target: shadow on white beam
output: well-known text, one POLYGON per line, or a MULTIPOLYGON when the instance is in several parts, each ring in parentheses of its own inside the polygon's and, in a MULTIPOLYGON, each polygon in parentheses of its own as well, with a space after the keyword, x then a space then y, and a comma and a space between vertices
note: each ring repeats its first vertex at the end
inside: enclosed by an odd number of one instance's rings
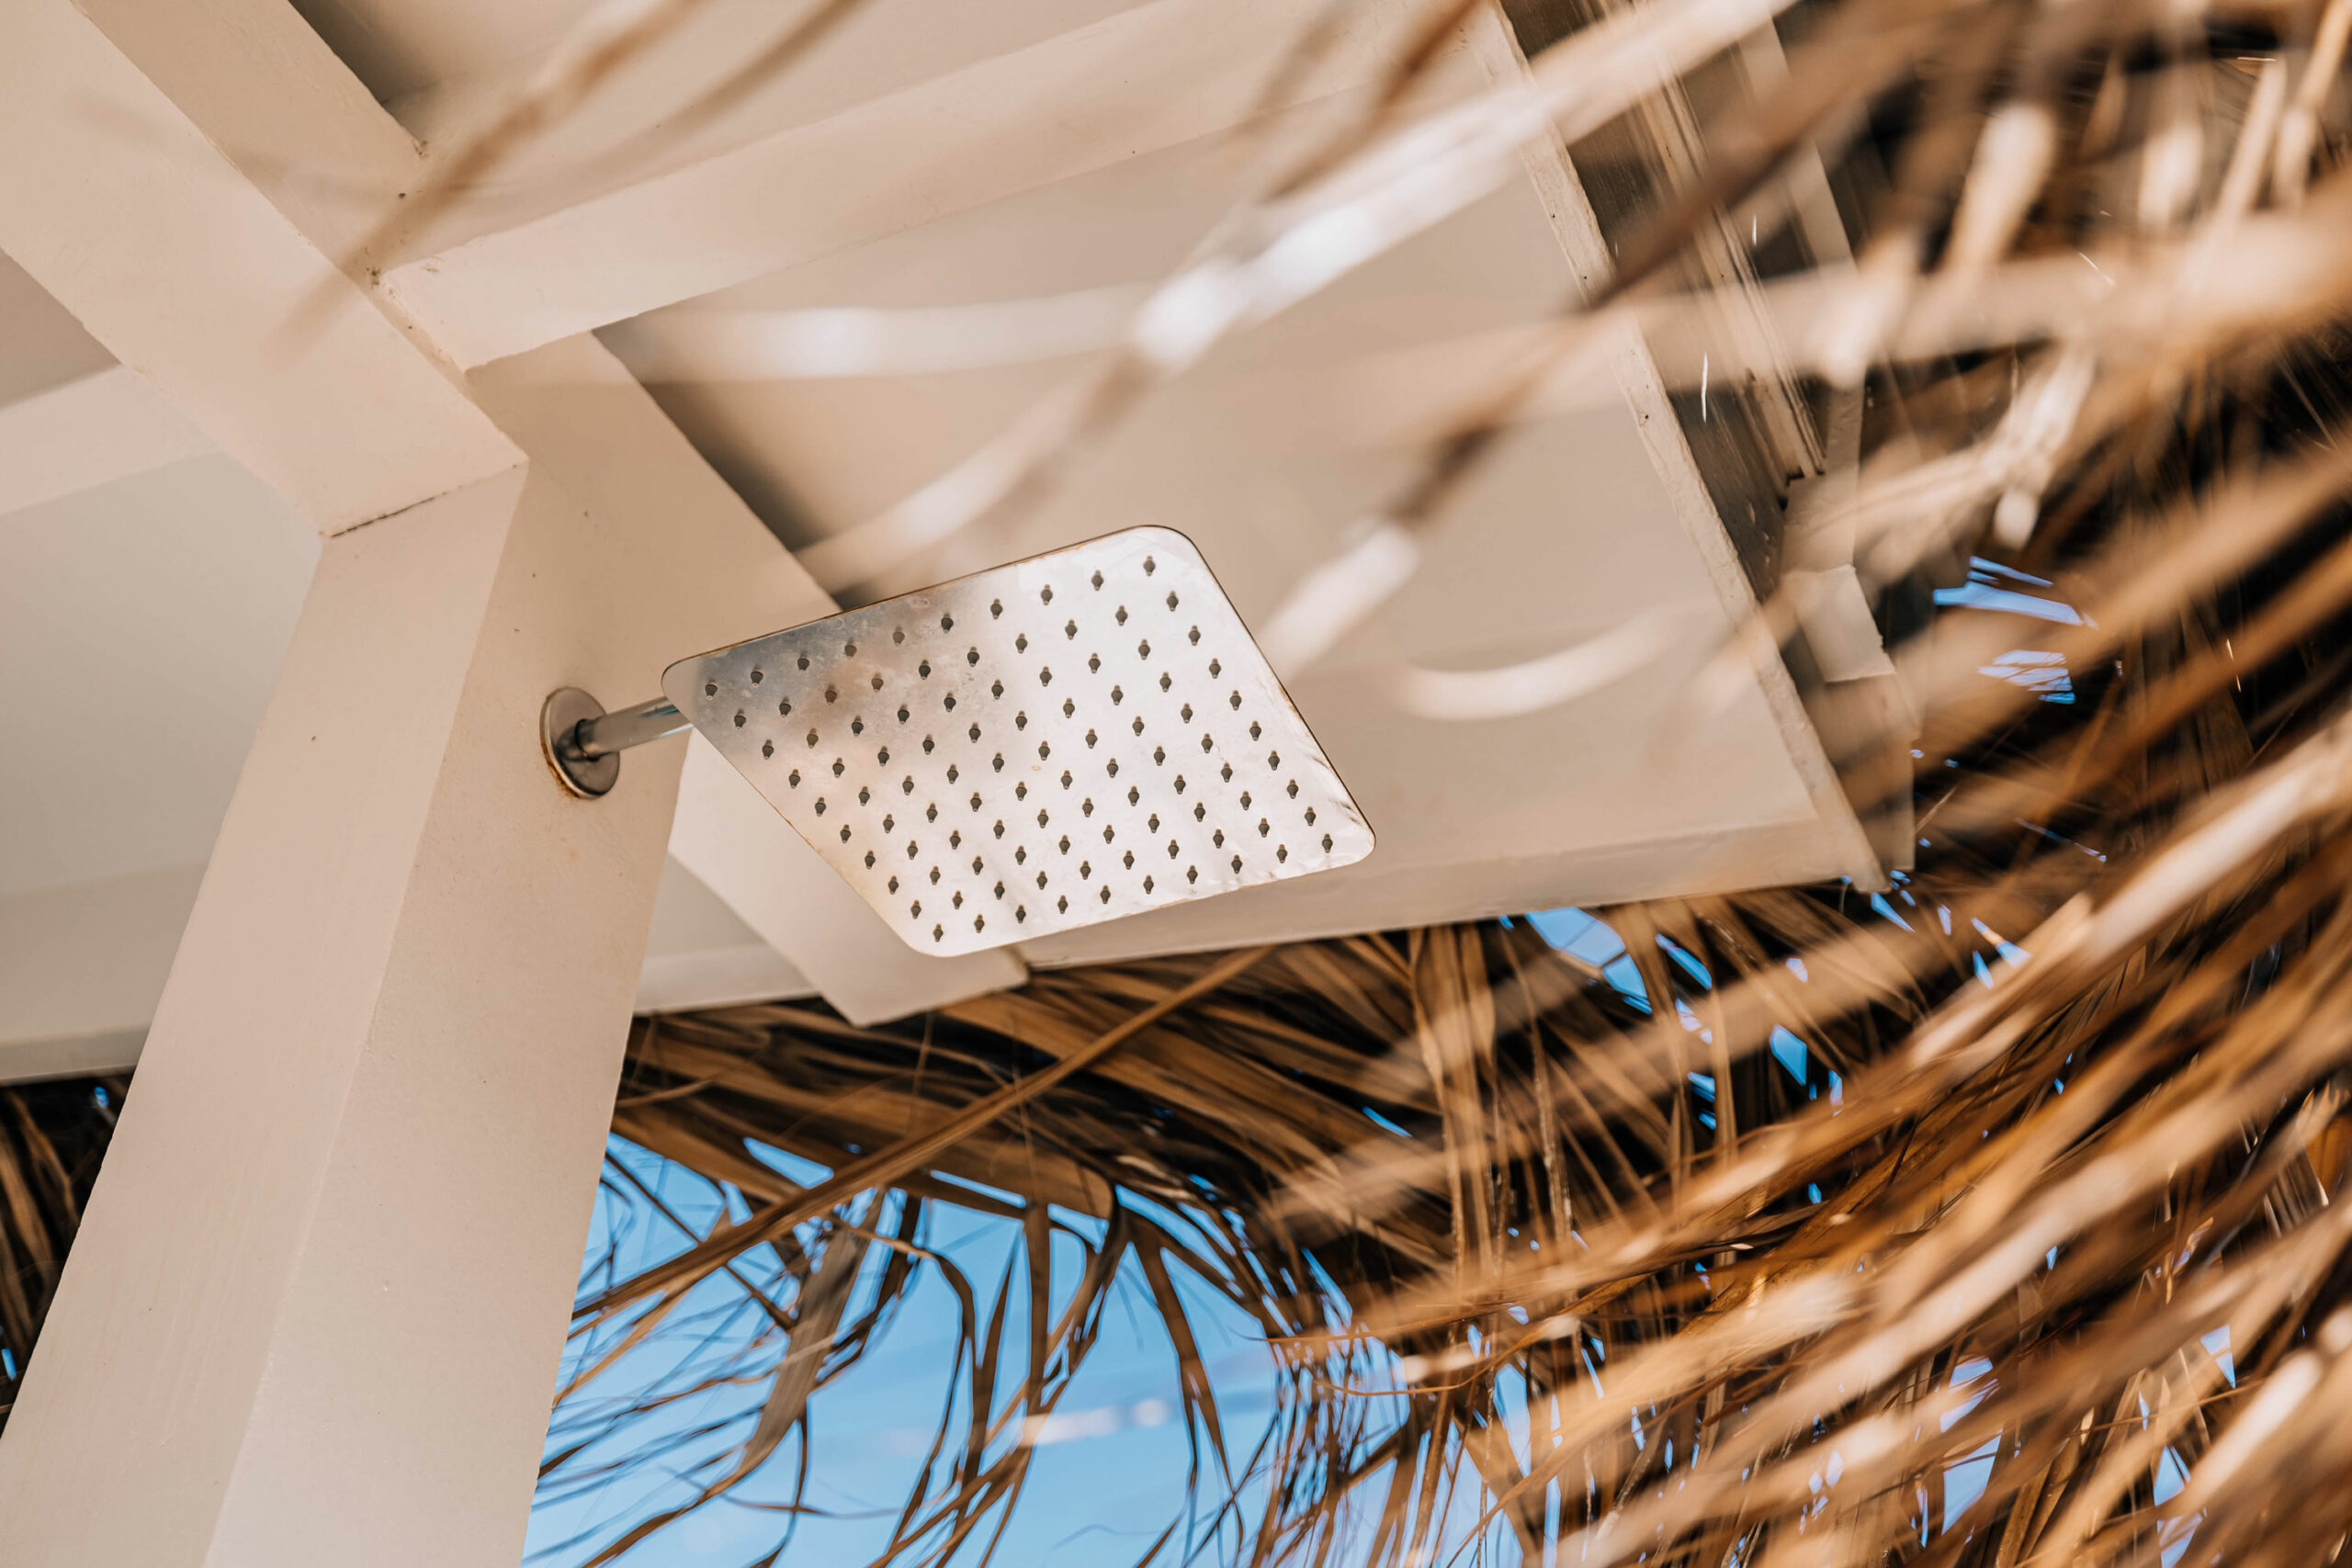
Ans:
MULTIPOLYGON (((1148 0, 1069 28, 1068 6, 966 8, 970 26, 933 5, 876 6, 800 71, 782 76, 684 144, 665 147, 650 172, 603 154, 741 62, 750 34, 692 37, 661 61, 662 79, 613 95, 520 156, 501 180, 386 259, 382 287, 459 364, 477 366, 1126 160, 1227 130, 1270 108, 1304 104, 1372 80, 1412 18, 1405 6, 1351 7, 1319 61, 1270 104, 1264 87, 1297 35, 1326 12, 1322 0, 1148 0)), ((424 103, 411 110, 412 125, 466 117, 424 103)))

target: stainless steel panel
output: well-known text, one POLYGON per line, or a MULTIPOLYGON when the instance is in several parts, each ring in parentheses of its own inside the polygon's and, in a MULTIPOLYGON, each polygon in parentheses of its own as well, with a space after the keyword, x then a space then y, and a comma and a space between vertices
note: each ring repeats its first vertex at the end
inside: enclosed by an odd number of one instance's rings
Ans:
POLYGON ((1128 530, 690 659, 664 671, 667 696, 914 949, 961 954, 1353 863, 1373 852, 1373 833, 1192 543, 1170 529, 1128 530))

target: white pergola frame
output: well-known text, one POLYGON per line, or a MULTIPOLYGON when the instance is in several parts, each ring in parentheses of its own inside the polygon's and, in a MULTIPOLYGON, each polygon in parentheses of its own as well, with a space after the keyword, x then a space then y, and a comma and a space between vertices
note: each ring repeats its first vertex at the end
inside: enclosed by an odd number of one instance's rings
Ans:
MULTIPOLYGON (((1 507, 217 447, 271 484, 325 536, 316 581, 146 1040, 139 1077, 0 1452, 0 1561, 51 1564, 510 1564, 517 1558, 661 864, 673 852, 853 1018, 887 1017, 1019 981, 1015 957, 914 958, 715 755, 673 740, 632 755, 615 795, 583 803, 558 789, 536 750, 537 703, 562 684, 634 702, 671 658, 826 614, 833 605, 589 332, 967 206, 1227 130, 1263 107, 1241 62, 1321 9, 1321 0, 1155 0, 1074 31, 1004 39, 951 69, 808 118, 785 96, 759 94, 643 169, 587 159, 611 128, 584 116, 531 151, 515 180, 462 202, 387 257, 354 255, 372 222, 428 176, 430 159, 285 0, 14 0, 0 8, 0 245, 120 359, 123 368, 9 411, 0 424, 1 507), (558 200, 525 174, 605 166, 558 200)), ((1661 470, 1722 537, 1655 372, 1635 344, 1621 372, 1661 470)), ((1848 824, 1857 869, 1876 869, 1784 674, 1771 695, 1828 819, 1848 824)), ((1539 188, 1580 273, 1606 261, 1566 159, 1532 154, 1539 188)), ((1363 79, 1369 49, 1344 39, 1300 97, 1363 79)), ((1476 46, 1491 71, 1524 69, 1498 15, 1484 14, 1476 46)), ((667 69, 717 72, 683 48, 667 69)))

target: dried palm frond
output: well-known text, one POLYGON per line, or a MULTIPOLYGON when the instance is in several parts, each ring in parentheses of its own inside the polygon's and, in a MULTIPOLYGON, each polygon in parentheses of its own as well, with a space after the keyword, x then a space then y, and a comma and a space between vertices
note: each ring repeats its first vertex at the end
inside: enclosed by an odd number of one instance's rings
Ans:
MULTIPOLYGON (((773 1006, 644 1022, 616 1131, 786 1215, 808 1216, 808 1196, 746 1150, 759 1145, 842 1170, 905 1144, 937 1151, 893 1190, 885 1224, 843 1206, 798 1233, 773 1331, 751 1338, 729 1376, 782 1364, 823 1259, 871 1235, 899 1251, 860 1322, 877 1322, 922 1267, 921 1212, 942 1202, 994 1213, 1030 1235, 1035 1332, 1023 1383, 988 1386, 1005 1303, 967 1323, 968 1395, 937 1434, 949 1483, 909 1500, 899 1551, 943 1561, 1019 1493, 1032 1432, 1076 1375, 1123 1259, 1139 1261, 1176 1333, 1182 1384, 1224 1486, 1275 1500, 1235 1541, 1235 1555, 1415 1561, 1460 1517, 1451 1491, 1460 1464, 1526 1554, 1701 1562, 2132 1558, 2188 1540, 2200 1561, 2325 1562, 2352 1523, 2334 1385, 2352 1304, 2344 1066, 2352 1055, 2346 723, 2315 709, 2301 658, 2247 671, 2270 689, 2257 705, 2219 694, 2090 802, 1951 831, 1972 797, 2088 760, 2100 732, 2184 669, 2179 633, 2146 637, 2087 716, 2029 711, 1930 801, 1931 854, 1883 915, 1832 893, 1768 893, 1616 909, 1579 944, 1602 968, 1498 926, 1304 945, 1237 963, 1198 958, 1060 973, 897 1030, 856 1030, 811 1009, 773 1006), (1171 1268, 1214 1288, 1282 1349, 1278 1416, 1245 1466, 1227 1452, 1214 1386, 1186 1341, 1171 1268), (923 1135, 1192 989, 1216 967, 1236 975, 950 1146, 923 1135), (1081 1280, 1056 1278, 1042 1235, 1092 1216, 1081 1280)), ((609 1287, 588 1308, 619 1322, 679 1289, 674 1270, 609 1287)), ((865 1336, 834 1341, 830 1376, 870 1348, 865 1336)), ((744 1256, 740 1245, 687 1255, 702 1271, 744 1256)))
MULTIPOLYGON (((922 1215, 946 1204, 992 1215, 1027 1239, 1027 1358, 1001 1354, 1007 1307, 955 1277, 967 1313, 955 1390, 886 1557, 946 1562, 997 1537, 1123 1269, 1136 1266, 1168 1323, 1199 1459, 1193 1525, 1145 1555, 1208 1543, 1236 1560, 1420 1562, 1489 1540, 1532 1561, 1750 1563, 2333 1562, 2352 1529, 2352 900, 2347 376, 2343 62, 2352 6, 1815 3, 1783 17, 1784 73, 1723 93, 1737 7, 1536 5, 1506 7, 1536 54, 1530 87, 1426 111, 1396 88, 1155 299, 1234 324, 1284 304, 1300 274, 1258 288, 1252 267, 1344 213, 1363 244, 1482 189, 1532 107, 1569 117, 1574 155, 1695 129, 1695 155, 1600 203, 1617 266, 1451 415, 1389 523, 1414 530, 1605 333, 1638 327, 1675 387, 1686 355, 1741 430, 1793 429, 1797 462, 1838 467, 1815 413, 1864 391, 1858 480, 1812 526, 1843 536, 1927 729, 1863 726, 1840 738, 1858 807, 1916 812, 1917 863, 1891 894, 1773 889, 1603 910, 1561 952, 1519 923, 1069 971, 896 1028, 854 1030, 812 1007, 749 1009, 643 1022, 616 1131, 741 1195, 743 1207, 684 1250, 583 1300, 582 1384, 732 1267, 766 1322, 715 1374, 770 1389, 742 1434, 715 1431, 684 1472, 713 1488, 806 1412, 809 1380, 783 1373, 835 1255, 876 1256, 818 1382, 854 1363, 922 1269, 955 1270, 923 1245, 922 1215), (1256 1325, 1278 1352, 1275 1416, 1245 1453, 1185 1322, 1183 1277, 1256 1325), (1775 191, 1816 148, 1853 242, 1851 262, 1796 229, 1775 191), (1804 397, 1774 414, 1750 347, 1768 341, 1804 397), (1756 247, 1730 284, 1713 260, 1735 212, 1756 247), (1727 342, 1719 326, 1735 286, 1771 330, 1727 342), (1917 765, 1894 789, 1871 761, 1904 744, 1917 765), (1080 1279, 1054 1266, 1054 1233, 1080 1239, 1080 1279), (835 1174, 804 1187, 761 1150, 835 1174)), ((1753 563, 1762 610, 1725 667, 1770 648, 1804 676, 1815 574, 1753 563)), ((1618 645, 1491 676, 1447 705, 1500 713, 1573 694, 1618 645)), ((1395 549, 1334 561, 1311 591, 1359 615, 1412 566, 1395 549)), ((578 1483, 640 1412, 625 1399, 567 1435, 548 1483, 578 1483)), ((1020 464, 1055 462, 1100 405, 1042 413, 1020 464)))
POLYGON ((103 1156, 126 1085, 121 1077, 25 1084, 0 1089, 0 1425, 6 1419, 103 1156))

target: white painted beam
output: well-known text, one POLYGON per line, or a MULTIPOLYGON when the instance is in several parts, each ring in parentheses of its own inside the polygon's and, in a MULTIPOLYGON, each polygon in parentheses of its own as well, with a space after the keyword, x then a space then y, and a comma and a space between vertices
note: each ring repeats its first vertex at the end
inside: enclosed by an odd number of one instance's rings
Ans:
MULTIPOLYGON (((199 124, 73 0, 14 0, 0 8, 0 246, 123 362, 327 533, 356 525, 510 468, 521 455, 430 356, 338 270, 320 246, 220 150, 256 122, 274 117, 280 129, 261 152, 289 151, 307 140, 293 114, 319 104, 261 91, 269 85, 231 73, 214 81, 208 102, 242 108, 218 124, 199 124)), ((315 127, 322 147, 346 140, 346 118, 315 127)), ((208 52, 223 65, 244 59, 224 39, 208 52)), ((98 6, 139 18, 174 7, 98 6)), ((188 7, 198 31, 206 7, 188 7)))
POLYGON ((367 259, 349 253, 421 177, 425 152, 288 0, 74 0, 120 51, 184 113, 256 189, 326 255, 351 264, 367 259))
POLYGON ((592 419, 601 400, 644 398, 635 386, 588 385, 573 365, 503 401, 546 458, 327 541, 304 615, 172 969, 124 1115, 0 1453, 0 1507, 11 1562, 509 1565, 516 1559, 671 820, 681 742, 632 751, 613 795, 588 803, 563 793, 538 753, 537 712, 554 686, 632 692, 670 657, 769 626, 797 579, 779 548, 668 501, 667 476, 640 466, 667 427, 633 441, 592 419), (95 1476, 139 1506, 94 1506, 95 1476))
POLYGON ((205 869, 197 863, 0 897, 0 1081, 17 1081, 78 1071, 119 1070, 132 1065, 153 1018, 205 869))
MULTIPOLYGON (((594 694, 616 708, 656 694, 661 670, 676 658, 832 614, 834 604, 681 434, 617 359, 592 337, 581 337, 483 368, 472 379, 486 405, 545 468, 574 491, 661 522, 691 569, 726 585, 745 613, 728 626, 673 640, 622 687, 594 694)), ((879 1021, 1020 983, 1026 975, 1019 960, 1005 951, 951 961, 907 948, 763 800, 707 747, 694 748, 669 847, 673 856, 838 1009, 857 1022, 879 1021)), ((674 739, 654 749, 676 754, 687 742, 674 739)), ((638 613, 626 603, 611 606, 616 617, 638 613)))
POLYGON ((145 1029, 125 1029, 13 1042, 0 1044, 0 1083, 39 1082, 59 1078, 125 1074, 134 1069, 145 1038, 145 1029))
MULTIPOLYGON (((1636 332, 1618 333, 1611 368, 1634 418, 1645 448, 1687 535, 1704 561, 1713 592, 1735 626, 1747 626, 1758 613, 1755 592, 1704 481, 1648 345, 1636 332)), ((1842 786, 1793 681, 1775 649, 1755 649, 1750 662, 1768 711, 1828 840, 1832 861, 1794 875, 1785 867, 1731 885, 1750 886, 1844 875, 1867 891, 1887 887, 1887 871, 1842 786)), ((1606 241, 1566 147, 1555 137, 1523 147, 1522 158, 1577 290, 1589 294, 1611 275, 1613 266, 1606 241)), ((1528 63, 1497 0, 1474 8, 1464 25, 1471 51, 1491 81, 1507 82, 1525 77, 1528 63)))
POLYGON ((1316 940, 1428 924, 1436 911, 1446 920, 1470 921, 1574 904, 1597 907, 1653 897, 1719 893, 1836 880, 1852 857, 1809 823, 1729 822, 1712 829, 1498 859, 1458 858, 1443 863, 1384 866, 1376 853, 1356 877, 1312 877, 1158 911, 1022 945, 1025 961, 1037 969, 1139 960, 1173 953, 1220 950, 1255 942, 1316 940), (1673 881, 1661 886, 1661 865, 1673 881))
MULTIPOLYGON (((588 146, 615 142, 615 128, 592 118, 549 143, 386 261, 383 287, 398 306, 463 365, 478 365, 1127 159, 1223 131, 1270 107, 1262 95, 1297 32, 1328 9, 1322 0, 1148 0, 1059 33, 944 24, 936 5, 881 7, 898 33, 856 56, 879 90, 860 97, 861 67, 824 56, 775 84, 646 172, 621 159, 585 157, 588 146)), ((1328 54, 1280 100, 1295 105, 1368 80, 1410 11, 1386 3, 1350 8, 1328 54)), ((721 74, 715 61, 695 64, 704 85, 721 74)), ((1051 16, 1067 8, 1027 6, 1023 14, 1051 16)), ((971 13, 995 22, 994 6, 971 13)))
MULTIPOLYGON (((92 1073, 128 1071, 136 1065, 205 873, 201 863, 0 897, 0 1084, 92 1073)), ((672 1011, 811 996, 816 989, 793 964, 746 925, 673 858, 665 862, 633 1004, 636 1012, 672 1011)))
POLYGON ((216 449, 210 439, 130 370, 116 367, 0 407, 0 516, 216 449))
POLYGON ((764 941, 755 938, 729 947, 665 953, 649 951, 638 987, 637 1010, 641 1013, 662 1013, 802 998, 815 995, 815 989, 789 961, 764 941))
POLYGON ((798 968, 761 938, 673 856, 666 863, 656 901, 651 932, 635 1001, 639 1014, 808 997, 817 992, 798 968))

